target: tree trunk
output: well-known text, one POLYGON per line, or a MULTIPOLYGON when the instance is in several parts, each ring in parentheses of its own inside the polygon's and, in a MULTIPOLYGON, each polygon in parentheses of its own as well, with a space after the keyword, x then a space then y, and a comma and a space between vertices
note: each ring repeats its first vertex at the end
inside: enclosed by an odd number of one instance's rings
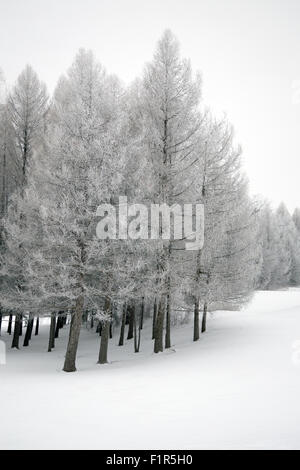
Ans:
POLYGON ((19 332, 20 338, 23 334, 23 315, 20 315, 20 334, 19 332))
POLYGON ((63 311, 61 311, 59 312, 60 316, 60 323, 59 328, 62 329, 63 329, 63 328, 65 324, 65 319, 66 317, 63 311))
POLYGON ((170 297, 168 294, 167 298, 166 315, 166 324, 165 343, 165 347, 166 349, 171 348, 171 324, 170 305, 170 297))
MULTIPOLYGON (((103 323, 102 328, 102 332, 100 346, 98 362, 98 364, 106 364, 108 361, 107 357, 108 353, 109 335, 110 325, 111 321, 107 320, 106 319, 103 323)), ((105 312, 111 316, 111 304, 110 302, 107 298, 105 301, 105 312)))
POLYGON ((141 331, 143 329, 144 319, 145 304, 144 297, 142 299, 141 308, 141 312, 140 323, 139 323, 141 331))
POLYGON ((195 301, 194 308, 194 335, 193 340, 194 342, 199 340, 200 336, 199 323, 199 301, 198 297, 195 301))
POLYGON ((55 313, 52 313, 51 316, 51 320, 49 333, 49 337, 48 352, 51 352, 52 350, 55 346, 55 339, 56 321, 56 317, 55 313))
POLYGON ((133 338, 134 334, 134 314, 135 314, 134 310, 134 306, 133 305, 129 305, 131 306, 128 306, 128 312, 130 313, 129 318, 129 322, 128 333, 127 340, 129 340, 133 338))
POLYGON ((129 325, 130 317, 130 310, 128 304, 126 304, 126 319, 125 324, 128 325, 129 325))
POLYGON ((204 305, 203 312, 202 323, 202 327, 201 331, 202 333, 206 332, 206 328, 207 314, 207 302, 205 302, 204 305))
POLYGON ((20 314, 16 314, 15 319, 14 331, 12 345, 11 347, 14 348, 19 349, 19 342, 21 327, 21 323, 22 321, 21 316, 20 314))
POLYGON ((137 325, 136 311, 134 314, 134 351, 135 353, 139 353, 140 349, 141 338, 142 322, 142 310, 141 310, 139 319, 138 324, 138 328, 137 325))
POLYGON ((55 339, 58 339, 59 337, 59 330, 61 329, 62 319, 62 318, 59 314, 56 321, 55 335, 55 339))
POLYGON ((2 310, 0 313, 0 335, 1 337, 2 323, 2 310))
POLYGON ((98 360, 98 364, 106 364, 108 361, 107 356, 108 352, 109 334, 110 322, 108 321, 104 321, 106 322, 103 322, 101 339, 100 346, 99 356, 98 360))
POLYGON ((39 333, 39 316, 37 316, 36 320, 35 335, 36 337, 39 333))
POLYGON ((139 324, 138 335, 138 345, 137 343, 138 348, 138 352, 140 351, 141 337, 141 332, 143 324, 143 317, 141 316, 139 324))
POLYGON ((164 352, 163 351, 163 328, 164 324, 165 308, 165 302, 163 298, 164 297, 162 297, 159 302, 158 310, 157 314, 155 330, 155 332, 154 353, 164 352))
POLYGON ((10 313, 9 318, 9 319, 7 332, 10 336, 12 332, 12 325, 13 315, 11 314, 10 313))
POLYGON ((72 315, 72 318, 70 328, 68 345, 65 360, 63 371, 67 372, 76 372, 76 357, 78 346, 79 339, 82 320, 83 309, 84 303, 84 296, 82 295, 77 298, 76 303, 75 311, 72 315))
POLYGON ((126 323, 126 314, 127 308, 126 303, 123 305, 122 320, 120 333, 119 346, 123 346, 124 344, 125 329, 126 323))
POLYGON ((139 346, 140 328, 140 321, 139 324, 138 328, 139 330, 139 338, 138 335, 137 329, 136 312, 134 308, 133 320, 134 328, 134 352, 137 353, 139 352, 139 346))
POLYGON ((29 341, 31 340, 32 336, 33 329, 34 323, 34 317, 33 315, 30 323, 29 334, 29 341))
POLYGON ((155 337, 156 320, 157 314, 157 299, 155 298, 153 313, 153 317, 152 332, 152 338, 154 341, 155 337))
POLYGON ((34 317, 31 315, 29 315, 29 317, 26 330, 23 346, 26 347, 30 346, 29 345, 29 342, 31 338, 32 329, 33 327, 34 317))

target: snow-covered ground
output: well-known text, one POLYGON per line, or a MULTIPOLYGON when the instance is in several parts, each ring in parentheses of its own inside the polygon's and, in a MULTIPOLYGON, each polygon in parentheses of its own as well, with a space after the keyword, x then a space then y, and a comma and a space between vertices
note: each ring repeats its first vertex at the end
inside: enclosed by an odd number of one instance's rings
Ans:
MULTIPOLYGON (((0 365, 0 396, 1 400, 0 423, 0 449, 61 449, 59 448, 128 449, 300 449, 300 367, 297 363, 297 342, 300 338, 300 288, 287 291, 257 293, 251 304, 241 312, 217 312, 208 320, 208 331, 197 344, 192 342, 192 325, 173 330, 174 350, 158 355, 152 355, 152 341, 142 338, 142 354, 133 354, 132 340, 123 348, 116 347, 117 337, 113 339, 109 351, 111 363, 104 366, 96 365, 100 337, 83 328, 78 357, 78 373, 66 374, 61 371, 68 330, 63 332, 54 352, 46 353, 47 329, 43 328, 39 338, 33 337, 30 347, 18 351, 7 349, 7 366, 0 365)), ((9 346, 11 338, 4 334, 2 338, 9 346)), ((147 326, 143 336, 148 336, 147 326)))

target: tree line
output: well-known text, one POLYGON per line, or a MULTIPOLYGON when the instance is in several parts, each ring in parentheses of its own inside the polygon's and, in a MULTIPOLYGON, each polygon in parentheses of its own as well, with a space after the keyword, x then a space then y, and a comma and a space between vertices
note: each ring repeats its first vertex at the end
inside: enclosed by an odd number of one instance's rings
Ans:
POLYGON ((119 327, 119 347, 124 345, 125 337, 132 339, 135 353, 140 351, 144 318, 151 318, 155 354, 172 346, 172 324, 193 315, 193 340, 197 341, 206 328, 207 312, 217 307, 238 309, 248 301, 256 288, 276 288, 300 284, 300 252, 299 245, 300 211, 296 209, 293 219, 282 204, 275 214, 266 202, 249 196, 247 179, 241 169, 241 148, 233 143, 233 130, 226 118, 217 119, 203 103, 201 77, 193 72, 189 61, 181 57, 179 43, 170 31, 166 31, 158 43, 152 61, 145 65, 143 75, 126 87, 117 77, 108 73, 90 51, 80 49, 67 73, 60 78, 53 95, 49 97, 46 87, 29 64, 21 73, 14 87, 7 91, 4 84, 0 108, 1 215, 0 328, 4 316, 8 323, 8 333, 12 335, 12 347, 19 348, 22 329, 26 325, 23 346, 28 347, 33 333, 38 334, 40 317, 50 317, 48 351, 52 350, 61 328, 69 323, 69 336, 63 371, 76 371, 76 357, 82 323, 86 323, 101 336, 98 364, 107 363, 109 339, 119 327), (184 250, 184 240, 163 239, 153 240, 141 237, 141 219, 131 218, 131 238, 100 239, 96 235, 98 204, 117 204, 120 195, 127 197, 130 204, 154 204, 182 207, 185 203, 202 204, 205 212, 204 246, 196 251, 184 250))

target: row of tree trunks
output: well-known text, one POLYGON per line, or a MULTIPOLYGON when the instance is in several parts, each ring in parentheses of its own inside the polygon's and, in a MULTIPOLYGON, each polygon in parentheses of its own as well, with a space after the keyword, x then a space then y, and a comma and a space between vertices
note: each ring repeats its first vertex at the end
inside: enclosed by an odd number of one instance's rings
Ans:
POLYGON ((135 305, 133 304, 127 306, 127 313, 129 320, 129 324, 128 331, 127 340, 133 339, 134 335, 134 323, 135 309, 135 305))
MULTIPOLYGON (((166 309, 164 309, 163 305, 164 301, 160 300, 158 310, 157 312, 157 302, 155 299, 153 317, 152 337, 155 341, 154 346, 154 353, 163 352, 163 343, 162 339, 163 335, 164 313, 164 310, 166 310, 166 323, 165 344, 166 349, 171 347, 171 337, 170 333, 171 327, 170 302, 169 296, 167 296, 166 303, 166 309)), ((200 299, 196 298, 194 306, 194 323, 193 334, 194 334, 193 341, 198 341, 200 337, 200 299)), ((206 332, 207 312, 207 302, 204 303, 203 312, 201 330, 202 333, 206 332)))
POLYGON ((201 331, 202 333, 206 332, 206 328, 207 312, 207 302, 205 302, 204 305, 203 312, 202 323, 202 327, 201 331))
POLYGON ((194 342, 199 340, 200 336, 199 319, 199 305, 200 301, 198 297, 195 301, 194 308, 194 333, 193 340, 194 342))
POLYGON ((12 326, 13 316, 11 313, 9 316, 8 327, 7 332, 10 336, 12 332, 12 326))
POLYGON ((155 298, 154 304, 153 315, 152 332, 152 338, 154 341, 155 337, 155 328, 156 324, 157 310, 157 299, 155 298))
POLYGON ((165 308, 165 301, 164 297, 161 297, 159 301, 158 308, 155 325, 155 332, 154 349, 154 353, 164 352, 163 351, 163 330, 164 326, 165 308))
POLYGON ((119 342, 119 346, 124 346, 126 324, 129 324, 128 331, 127 340, 134 339, 134 348, 135 352, 139 352, 140 348, 141 336, 141 330, 143 329, 144 315, 145 307, 144 298, 142 298, 140 306, 140 314, 137 323, 137 310, 135 304, 133 303, 129 306, 126 302, 123 306, 120 334, 119 342))
POLYGON ((171 296, 167 295, 166 315, 166 326, 165 343, 165 347, 166 349, 171 348, 171 321, 170 302, 170 297, 171 296))

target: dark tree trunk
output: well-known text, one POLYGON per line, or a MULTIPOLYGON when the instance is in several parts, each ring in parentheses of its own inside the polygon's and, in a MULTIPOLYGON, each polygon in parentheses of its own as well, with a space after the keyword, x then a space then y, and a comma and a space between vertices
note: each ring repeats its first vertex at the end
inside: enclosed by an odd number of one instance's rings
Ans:
POLYGON ((91 326, 90 324, 92 330, 94 327, 94 317, 92 312, 91 317, 91 326))
POLYGON ((82 295, 77 298, 76 303, 75 312, 73 312, 72 317, 70 328, 68 345, 65 360, 63 371, 67 372, 76 372, 76 357, 78 346, 79 339, 82 320, 83 309, 84 303, 84 296, 82 295))
POLYGON ((0 335, 1 337, 2 323, 2 311, 0 314, 0 335))
MULTIPOLYGON (((106 319, 103 323, 102 328, 102 332, 100 346, 98 362, 98 364, 106 364, 108 361, 108 357, 107 359, 108 353, 109 335, 110 325, 111 321, 107 320, 106 319)), ((109 315, 111 316, 111 305, 110 301, 106 299, 105 302, 105 312, 109 315)))
POLYGON ((48 352, 51 352, 52 350, 55 346, 55 340, 56 322, 56 316, 54 312, 51 316, 50 328, 49 333, 49 337, 48 352))
POLYGON ((109 335, 110 333, 110 339, 114 338, 113 337, 113 333, 112 322, 110 324, 109 335))
POLYGON ((204 303, 204 304, 202 320, 202 330, 201 328, 202 333, 206 332, 206 328, 207 314, 207 302, 204 303))
POLYGON ((145 305, 144 296, 142 299, 141 308, 141 312, 140 323, 139 323, 141 331, 143 329, 144 319, 145 305))
POLYGON ((137 329, 136 314, 134 314, 133 318, 133 322, 134 338, 134 352, 137 353, 139 352, 138 347, 138 342, 137 329))
POLYGON ((35 318, 30 315, 28 321, 25 336, 23 345, 24 347, 28 347, 29 346, 29 342, 31 338, 33 326, 34 319, 35 318))
POLYGON ((138 323, 138 327, 137 324, 136 312, 135 311, 134 318, 134 351, 135 353, 139 353, 140 350, 141 334, 142 317, 140 316, 138 323))
POLYGON ((125 329, 126 321, 126 314, 127 308, 126 303, 123 305, 122 320, 120 333, 119 346, 123 346, 124 344, 125 329))
POLYGON ((59 314, 56 321, 55 335, 55 339, 58 339, 59 337, 59 330, 63 327, 61 326, 62 324, 62 318, 59 314))
POLYGON ((194 342, 199 340, 200 336, 199 323, 199 299, 197 299, 195 300, 194 309, 194 332, 193 340, 194 342))
POLYGON ((108 361, 107 357, 108 353, 109 335, 110 322, 108 321, 104 321, 106 322, 103 322, 101 339, 99 355, 98 362, 98 364, 106 364, 108 361))
POLYGON ((20 313, 15 316, 15 321, 13 338, 12 345, 11 347, 14 348, 19 349, 19 342, 21 327, 21 322, 22 322, 20 313))
POLYGON ((13 315, 11 314, 10 313, 9 318, 9 319, 7 332, 10 336, 12 332, 12 325, 13 315))
POLYGON ((158 310, 157 314, 155 330, 155 332, 154 353, 164 352, 163 351, 163 328, 164 324, 165 308, 165 303, 163 298, 161 298, 159 302, 158 310))
POLYGON ((166 349, 171 348, 171 324, 170 305, 170 297, 168 294, 167 298, 166 315, 166 324, 165 343, 165 347, 166 349))
POLYGON ((156 325, 157 309, 157 299, 155 299, 153 312, 153 316, 152 333, 152 339, 155 339, 155 331, 156 325))
POLYGON ((135 312, 134 311, 135 309, 133 305, 129 305, 131 306, 128 306, 129 318, 129 322, 128 333, 127 340, 129 340, 133 338, 134 334, 134 316, 135 312))
POLYGON ((23 334, 23 315, 20 315, 20 332, 19 334, 21 338, 23 334))
POLYGON ((36 320, 35 335, 36 337, 39 333, 39 316, 37 316, 36 320))

